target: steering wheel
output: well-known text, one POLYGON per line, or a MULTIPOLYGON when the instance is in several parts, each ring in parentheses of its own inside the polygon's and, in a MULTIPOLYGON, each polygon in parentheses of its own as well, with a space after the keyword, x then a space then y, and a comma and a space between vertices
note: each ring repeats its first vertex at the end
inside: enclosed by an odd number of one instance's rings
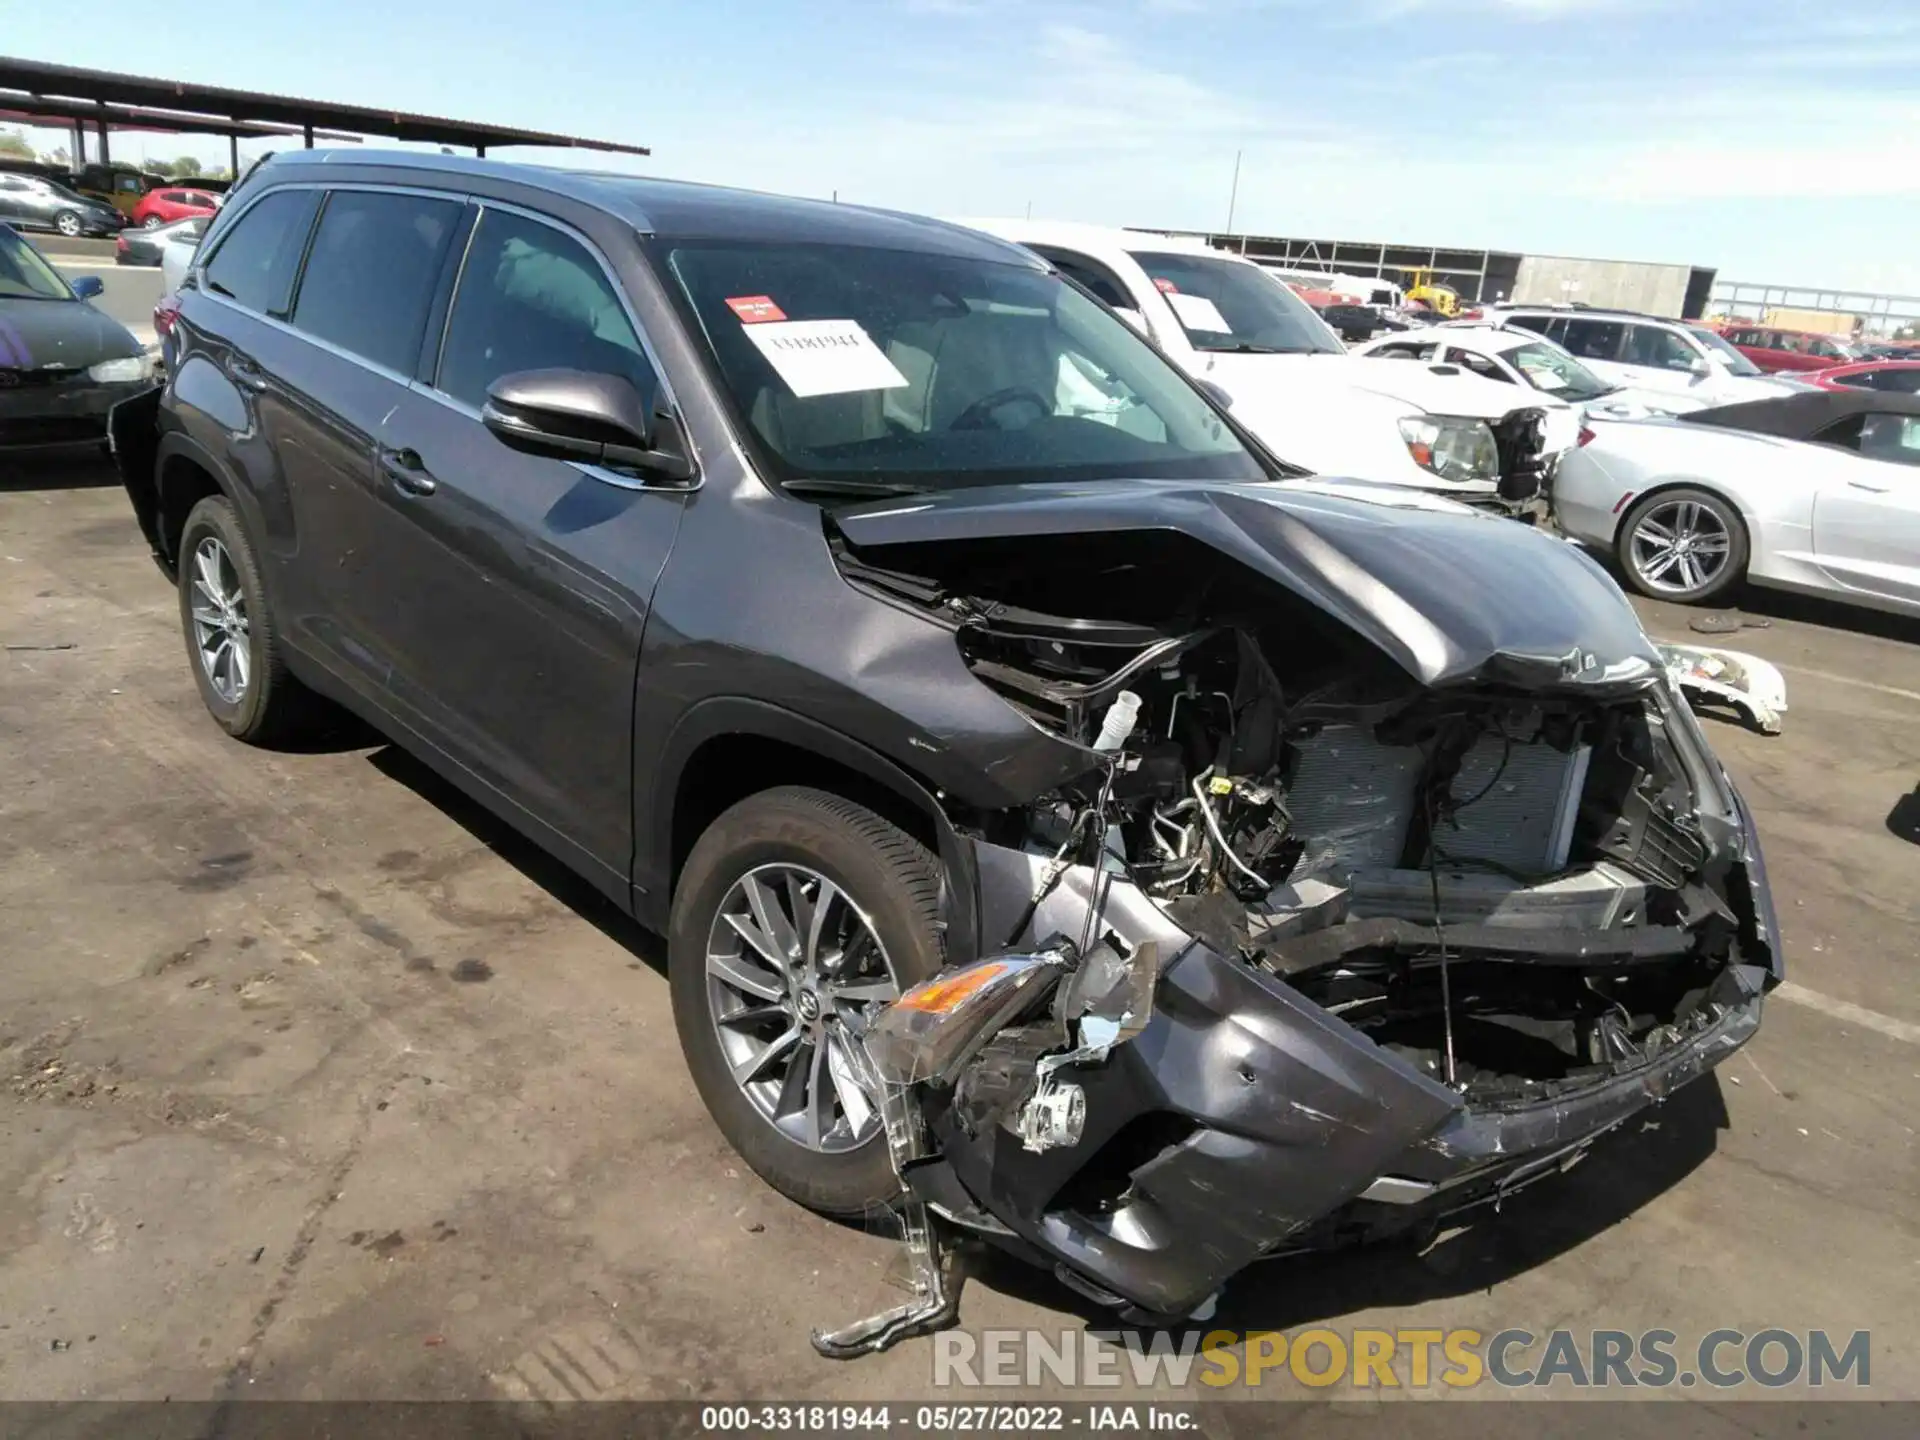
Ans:
MULTIPOLYGON (((999 408, 1016 403, 1024 403, 1033 407, 1036 412, 1035 419, 1045 418, 1053 414, 1053 403, 1032 390, 1021 386, 1009 386, 987 394, 966 407, 948 426, 949 430, 977 430, 989 428, 988 417, 999 408)), ((994 424, 995 429, 1019 428, 994 424)))

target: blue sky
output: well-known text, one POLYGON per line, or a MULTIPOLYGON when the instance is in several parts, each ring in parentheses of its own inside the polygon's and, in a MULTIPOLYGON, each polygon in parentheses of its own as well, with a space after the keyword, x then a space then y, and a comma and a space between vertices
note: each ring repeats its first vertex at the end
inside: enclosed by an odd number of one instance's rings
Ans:
MULTIPOLYGON (((1020 214, 1174 228, 1224 227, 1236 150, 1243 152, 1236 229, 1709 264, 1727 278, 1920 292, 1920 4, 1909 0, 1192 0, 737 0, 671 6, 624 0, 327 0, 317 5, 199 0, 187 7, 88 0, 83 20, 44 0, 0 0, 0 45, 13 55, 636 141, 656 151, 621 168, 952 215, 1020 214)), ((225 154, 225 142, 126 136, 115 155, 225 154)))

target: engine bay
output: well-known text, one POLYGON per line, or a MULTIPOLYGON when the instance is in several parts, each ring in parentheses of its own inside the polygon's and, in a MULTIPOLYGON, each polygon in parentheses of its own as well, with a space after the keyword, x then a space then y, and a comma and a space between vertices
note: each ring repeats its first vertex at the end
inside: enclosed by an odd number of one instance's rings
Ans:
POLYGON ((1739 918, 1727 900, 1726 860, 1716 860, 1665 708, 1651 685, 1593 693, 1489 684, 1427 689, 1324 613, 1251 588, 1232 564, 1168 537, 1072 536, 1070 556, 1022 542, 969 546, 960 575, 946 547, 897 547, 882 568, 841 548, 848 577, 950 624, 968 669, 1042 730, 1093 752, 1086 774, 1017 810, 954 817, 966 830, 1034 859, 1033 895, 1011 934, 982 934, 984 949, 1014 945, 1069 869, 1083 866, 1138 889, 1180 930, 1270 973, 1435 1080, 1488 1107, 1528 1105, 1634 1067, 1715 1020, 1706 992, 1734 955, 1739 918))

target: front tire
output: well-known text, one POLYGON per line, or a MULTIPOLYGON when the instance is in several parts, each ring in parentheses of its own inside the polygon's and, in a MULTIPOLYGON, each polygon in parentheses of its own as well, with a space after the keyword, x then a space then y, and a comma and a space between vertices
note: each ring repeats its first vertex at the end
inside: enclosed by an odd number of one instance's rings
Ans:
POLYGON ((156 214, 151 214, 142 221, 142 229, 151 230, 158 228, 163 222, 162 218, 156 214))
POLYGON ((856 1216, 888 1205, 899 1192, 881 1126, 877 1097, 863 1091, 844 1057, 875 1010, 889 998, 938 972, 945 958, 938 920, 939 870, 931 852, 899 828, 865 807, 813 788, 783 787, 751 796, 722 813, 692 849, 674 893, 669 932, 670 985, 679 1039, 697 1089, 732 1148, 771 1186, 805 1206, 833 1215, 856 1216))
POLYGON ((188 515, 178 547, 178 588, 181 617, 190 661, 201 696, 211 716, 234 738, 261 746, 291 739, 313 721, 316 700, 286 669, 277 628, 253 548, 230 501, 221 495, 202 499, 188 515))
POLYGON ((1627 583, 1642 595, 1683 603, 1706 603, 1731 591, 1745 576, 1749 554, 1749 536, 1737 510, 1727 499, 1704 489, 1677 487, 1646 496, 1630 509, 1617 535, 1616 554, 1627 583))
POLYGON ((81 234, 83 227, 82 219, 76 212, 62 211, 55 218, 54 227, 59 234, 68 238, 76 238, 81 234))

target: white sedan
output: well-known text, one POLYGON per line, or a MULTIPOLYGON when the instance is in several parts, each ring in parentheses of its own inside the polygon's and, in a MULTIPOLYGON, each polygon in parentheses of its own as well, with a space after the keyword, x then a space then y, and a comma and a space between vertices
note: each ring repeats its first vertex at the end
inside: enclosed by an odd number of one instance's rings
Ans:
POLYGON ((1703 407, 1701 402, 1682 395, 1620 384, 1601 378, 1562 347, 1531 331, 1494 322, 1454 321, 1412 334, 1386 335, 1352 347, 1352 354, 1381 359, 1408 359, 1455 366, 1483 378, 1528 389, 1603 418, 1643 418, 1684 414, 1703 407))
POLYGON ((1586 441, 1563 457, 1553 485, 1553 510, 1564 533, 1615 556, 1628 584, 1644 594, 1688 603, 1718 599, 1741 581, 1827 595, 1876 609, 1920 615, 1920 397, 1870 392, 1802 393, 1697 412, 1677 420, 1591 422, 1586 441))

